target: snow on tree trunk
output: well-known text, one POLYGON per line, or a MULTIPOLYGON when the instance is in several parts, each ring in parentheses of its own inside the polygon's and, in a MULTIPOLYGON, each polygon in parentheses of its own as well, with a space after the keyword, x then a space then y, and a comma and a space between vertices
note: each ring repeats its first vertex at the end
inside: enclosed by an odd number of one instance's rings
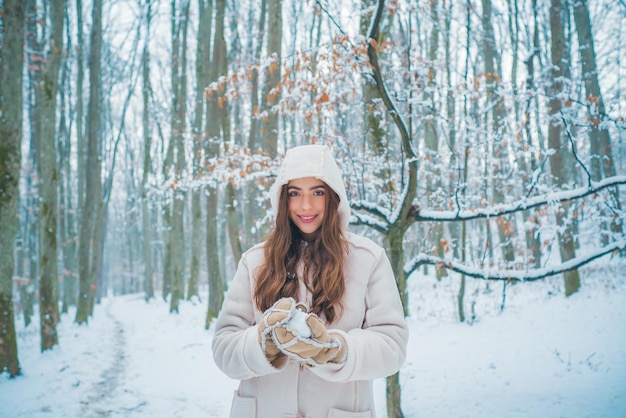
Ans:
POLYGON ((280 98, 280 86, 282 62, 282 0, 268 0, 267 20, 268 26, 267 56, 271 58, 271 62, 267 67, 265 73, 265 83, 261 100, 261 113, 263 114, 262 139, 262 147, 263 151, 273 158, 277 156, 278 132, 278 112, 271 108, 279 102, 280 98))
MULTIPOLYGON (((557 185, 562 186, 568 184, 572 179, 568 175, 567 167, 574 164, 569 147, 562 146, 564 136, 562 123, 559 116, 562 108, 562 102, 559 96, 563 89, 561 78, 570 70, 565 68, 566 62, 564 55, 565 36, 561 18, 562 14, 562 6, 560 0, 551 0, 550 21, 552 38, 551 43, 551 56, 553 65, 551 95, 549 110, 550 117, 548 139, 548 144, 553 153, 550 162, 551 172, 557 185)), ((560 255, 563 262, 575 258, 575 243, 571 223, 570 203, 563 203, 561 208, 556 215, 557 224, 560 228, 558 235, 560 255)), ((565 291, 566 296, 576 292, 580 287, 580 279, 578 270, 574 269, 564 273, 565 291)))
MULTIPOLYGON (((607 115, 598 79, 598 70, 596 64, 596 57, 587 0, 576 0, 574 4, 574 18, 578 40, 578 47, 581 58, 582 76, 584 83, 589 107, 590 129, 589 135, 591 151, 591 171, 593 180, 598 181, 602 178, 616 176, 615 164, 612 154, 611 138, 608 127, 602 123, 607 115)), ((621 208, 618 187, 609 191, 611 200, 609 204, 618 212, 621 208)), ((623 227, 623 220, 616 216, 611 223, 611 231, 618 237, 622 235, 623 227)), ((606 234, 603 238, 604 245, 610 241, 606 234)))

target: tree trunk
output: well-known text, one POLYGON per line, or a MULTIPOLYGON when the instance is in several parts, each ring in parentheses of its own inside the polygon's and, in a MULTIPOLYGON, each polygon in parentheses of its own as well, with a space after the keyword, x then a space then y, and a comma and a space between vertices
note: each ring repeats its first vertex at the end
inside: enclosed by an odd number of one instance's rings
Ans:
MULTIPOLYGON (((446 96, 446 113, 449 143, 450 150, 453 150, 448 168, 452 172, 457 171, 460 166, 460 161, 465 160, 464 156, 457 151, 457 131, 456 122, 458 118, 456 114, 455 103, 455 97, 453 93, 454 88, 452 78, 453 59, 451 48, 450 36, 444 36, 445 56, 446 80, 447 93, 446 96)), ((462 223, 454 222, 448 225, 451 241, 453 243, 452 248, 454 258, 460 258, 463 245, 461 235, 462 223)), ((458 188, 460 187, 464 189, 464 183, 459 182, 460 173, 455 176, 450 176, 448 188, 450 194, 461 192, 458 188)), ((450 3, 445 14, 445 33, 449 34, 451 30, 453 7, 454 3, 450 3)))
POLYGON ((201 199, 202 195, 202 191, 196 189, 191 191, 192 195, 191 221, 192 225, 191 238, 191 254, 189 280, 187 291, 187 298, 188 300, 195 296, 199 296, 199 289, 201 262, 202 238, 203 229, 201 199))
MULTIPOLYGON (((530 128, 530 120, 528 116, 530 101, 533 96, 532 91, 534 87, 533 62, 536 52, 532 51, 526 62, 527 67, 526 92, 528 99, 528 106, 522 111, 520 110, 521 100, 514 100, 514 111, 515 119, 526 135, 523 143, 517 150, 523 149, 525 145, 531 150, 530 159, 526 152, 512 151, 519 154, 518 160, 521 171, 522 179, 526 184, 532 177, 535 154, 532 150, 532 134, 530 128)), ((526 262, 536 268, 540 266, 541 257, 538 225, 536 221, 537 211, 523 211, 522 216, 522 225, 525 225, 526 262), (532 228, 527 227, 532 224, 532 228)), ((508 16, 508 25, 512 50, 511 83, 515 97, 519 96, 517 83, 519 47, 519 6, 518 2, 507 0, 508 16)), ((527 27, 529 34, 531 29, 527 27)))
MULTIPOLYGON (((173 1, 173 15, 172 24, 176 25, 172 40, 172 78, 173 100, 172 111, 173 115, 171 144, 173 148, 175 165, 173 176, 177 177, 182 176, 185 166, 185 156, 183 136, 186 124, 186 101, 187 77, 186 73, 187 55, 187 42, 190 2, 183 3, 183 8, 180 12, 176 10, 175 3, 173 1)), ((172 191, 173 195, 172 210, 170 222, 169 240, 171 273, 171 287, 170 312, 178 312, 179 301, 184 297, 185 258, 183 217, 184 203, 182 196, 178 196, 179 192, 175 186, 172 191)))
MULTIPOLYGON (((373 75, 380 96, 389 115, 398 129, 402 146, 403 158, 408 166, 404 188, 402 195, 404 199, 399 203, 396 220, 388 225, 386 236, 389 246, 388 253, 406 316, 408 309, 408 303, 406 283, 406 276, 404 270, 404 260, 403 239, 407 230, 414 222, 409 215, 413 209, 413 202, 417 193, 418 165, 416 156, 412 147, 410 134, 403 116, 389 95, 381 71, 376 46, 380 41, 380 25, 385 7, 385 0, 378 0, 375 13, 367 37, 368 44, 367 52, 373 75)), ((402 418, 401 403, 401 388, 399 384, 399 376, 397 372, 395 375, 387 378, 387 406, 388 418, 402 418)))
MULTIPOLYGON (((533 144, 533 135, 531 113, 532 112, 533 96, 532 91, 536 88, 534 78, 534 63, 539 52, 539 31, 536 15, 536 1, 533 1, 532 7, 535 17, 533 24, 533 39, 532 50, 530 55, 525 62, 527 73, 526 81, 525 83, 528 100, 522 114, 518 115, 522 120, 524 128, 526 145, 532 150, 539 148, 539 144, 533 144)), ((528 254, 527 258, 530 266, 538 269, 541 265, 541 239, 538 219, 539 213, 535 210, 524 211, 522 215, 524 225, 531 225, 531 228, 526 228, 525 236, 526 248, 528 254)), ((523 158, 522 163, 523 169, 530 179, 536 168, 537 152, 531 151, 529 159, 523 158)))
MULTIPOLYGON (((387 237, 389 246, 388 251, 390 261, 404 308, 405 316, 408 312, 408 301, 406 289, 406 275, 404 271, 404 257, 403 238, 406 231, 405 227, 399 224, 391 227, 387 237)), ((386 378, 386 393, 387 415, 390 418, 404 418, 401 408, 401 388, 399 380, 399 372, 386 378)))
MULTIPOLYGON (((380 98, 375 84, 366 79, 366 81, 363 85, 364 120, 364 125, 366 142, 372 152, 376 155, 382 155, 387 152, 385 140, 385 130, 383 126, 384 118, 384 113, 378 112, 373 101, 380 98)), ((371 19, 371 12, 367 18, 364 11, 370 10, 375 3, 375 0, 361 0, 360 25, 360 34, 366 36, 371 19)))
POLYGON ((84 112, 83 97, 85 69, 84 62, 84 53, 89 49, 85 47, 83 28, 83 13, 82 0, 76 0, 76 28, 77 32, 76 75, 76 131, 77 151, 76 155, 77 165, 77 218, 78 224, 82 224, 82 211, 84 207, 85 191, 85 186, 88 177, 87 168, 87 151, 86 136, 84 130, 84 112))
MULTIPOLYGON (((439 39, 440 33, 439 29, 438 2, 432 1, 430 4, 431 19, 433 23, 429 41, 430 45, 428 55, 429 68, 427 84, 430 88, 426 89, 424 95, 423 100, 427 104, 424 114, 424 132, 423 132, 425 148, 427 157, 424 162, 424 172, 429 173, 426 182, 426 190, 431 191, 438 191, 442 185, 441 178, 441 171, 439 167, 439 145, 437 115, 435 113, 439 107, 436 102, 440 99, 435 97, 434 90, 437 66, 437 55, 439 47, 439 39)), ((431 223, 430 242, 431 247, 427 250, 434 253, 442 260, 445 256, 445 245, 443 245, 443 225, 440 221, 431 223)), ((436 274, 437 279, 447 276, 447 270, 443 267, 436 267, 436 274)), ((428 200, 426 200, 426 206, 430 206, 428 200)))
MULTIPOLYGON (((218 199, 217 184, 209 185, 207 208, 207 240, 206 244, 208 273, 209 277, 209 292, 208 307, 205 326, 208 330, 212 321, 220 311, 223 302, 225 284, 221 273, 218 238, 218 199)), ((219 156, 221 138, 227 139, 230 134, 228 125, 223 124, 225 120, 224 113, 228 111, 223 88, 211 94, 207 104, 206 125, 205 129, 208 141, 206 145, 206 154, 209 159, 219 156)), ((213 56, 210 69, 210 81, 216 81, 222 76, 226 76, 227 66, 226 46, 224 35, 225 8, 226 0, 217 0, 216 6, 213 56)))
POLYGON ((152 168, 151 156, 152 140, 152 133, 150 129, 150 97, 151 93, 150 72, 150 58, 149 41, 151 38, 151 20, 152 14, 151 1, 147 0, 146 31, 146 35, 142 59, 142 79, 143 83, 142 90, 143 107, 142 114, 142 123, 144 144, 143 161, 143 167, 141 187, 141 208, 142 224, 144 273, 143 282, 143 289, 145 293, 145 300, 147 301, 154 298, 154 274, 152 256, 152 238, 153 232, 149 206, 148 183, 152 168))
MULTIPOLYGON (((38 232, 37 211, 28 209, 28 214, 25 218, 25 227, 24 227, 27 251, 28 265, 28 286, 25 290, 26 298, 22 300, 25 318, 28 315, 28 324, 34 315, 36 299, 36 289, 38 289, 38 279, 39 275, 38 268, 38 232)), ((29 170, 29 174, 27 175, 25 204, 26 208, 34 208, 38 207, 38 198, 35 191, 36 186, 33 186, 35 174, 32 170, 29 170)))
MULTIPOLYGON (((243 222, 244 240, 246 247, 251 247, 255 242, 259 240, 261 235, 259 230, 256 226, 255 220, 259 218, 259 212, 263 209, 256 202, 260 193, 255 183, 245 185, 247 198, 244 203, 243 211, 245 214, 245 218, 243 222)), ((250 97, 250 127, 247 145, 249 150, 252 152, 259 150, 262 146, 260 138, 260 121, 259 117, 260 113, 259 96, 259 73, 257 65, 253 65, 251 71, 251 77, 250 82, 251 88, 250 97)), ((249 37, 250 41, 250 45, 248 51, 255 63, 261 62, 261 56, 265 34, 267 6, 267 0, 261 0, 259 7, 260 18, 259 19, 259 25, 256 37, 249 37), (253 39, 257 43, 253 46, 253 39)), ((252 4, 257 4, 259 0, 251 0, 251 13, 254 9, 252 4)), ((253 18, 249 19, 252 23, 253 18)))
MULTIPOLYGON (((497 163, 494 171, 491 175, 493 200, 495 204, 501 204, 505 202, 505 196, 511 191, 506 178, 510 170, 509 153, 505 139, 506 111, 503 102, 498 95, 497 90, 498 81, 501 77, 498 70, 501 66, 499 62, 498 53, 496 47, 494 31, 491 18, 491 0, 482 0, 483 12, 482 16, 483 36, 482 48, 485 64, 486 89, 489 106, 493 107, 492 114, 492 129, 491 134, 494 138, 492 153, 494 159, 497 163)), ((516 229, 514 216, 504 216, 499 219, 498 225, 498 234, 503 260, 509 262, 515 260, 515 254, 512 239, 516 229)))
MULTIPOLYGON (((170 124, 171 132, 162 169, 164 178, 174 182, 171 176, 176 176, 174 168, 174 163, 180 126, 177 120, 179 113, 179 71, 180 63, 179 59, 180 49, 180 32, 181 26, 177 2, 174 0, 171 3, 171 14, 170 18, 171 36, 171 42, 172 48, 170 62, 171 91, 172 99, 170 124)), ((165 301, 172 293, 173 281, 175 280, 173 274, 175 269, 173 254, 174 249, 172 247, 174 242, 173 235, 173 203, 176 193, 175 187, 171 187, 172 202, 166 202, 163 208, 163 241, 165 246, 164 250, 163 267, 162 297, 165 301)))
POLYGON ((225 208, 228 231, 228 236, 232 253, 233 255, 235 266, 239 261, 243 252, 240 238, 238 217, 237 212, 237 207, 238 207, 236 195, 237 191, 231 183, 226 184, 225 197, 225 208))
POLYGON ((40 266, 39 301, 41 325, 41 351, 48 350, 58 344, 58 337, 56 327, 59 318, 58 305, 58 283, 57 244, 58 182, 59 176, 55 143, 56 127, 56 103, 59 81, 59 75, 63 46, 63 31, 65 4, 65 0, 52 0, 50 5, 51 21, 51 31, 49 43, 50 48, 47 52, 47 62, 44 70, 40 112, 40 154, 38 165, 41 182, 40 204, 40 266))
POLYGON ((101 71, 102 14, 102 0, 94 0, 92 10, 92 27, 90 39, 90 94, 88 106, 87 151, 86 191, 80 226, 79 249, 79 297, 75 322, 79 324, 87 323, 92 307, 92 296, 95 292, 96 282, 91 258, 97 249, 92 248, 96 227, 96 216, 102 204, 101 162, 100 147, 101 71))
POLYGON ((268 0, 268 29, 267 56, 271 58, 271 62, 265 71, 265 81, 261 103, 261 112, 264 116, 262 127, 262 150, 272 158, 277 157, 278 133, 278 112, 272 109, 279 101, 281 96, 280 91, 280 87, 282 60, 282 0, 268 0))
POLYGON ((205 329, 209 328, 213 319, 217 317, 221 308, 224 298, 225 287, 223 278, 221 274, 218 242, 217 238, 218 234, 217 219, 217 190, 214 188, 209 188, 207 202, 207 233, 206 240, 207 262, 209 281, 209 289, 208 308, 205 323, 205 329))
MULTIPOLYGON (((259 116, 260 110, 258 93, 259 87, 259 78, 258 67, 253 65, 251 71, 251 77, 250 82, 251 86, 250 121, 250 128, 248 142, 248 148, 251 150, 255 150, 260 147, 259 134, 259 116)), ((267 0, 261 0, 259 7, 260 11, 260 15, 258 35, 256 42, 256 46, 253 59, 257 62, 261 62, 261 54, 265 32, 266 13, 267 5, 267 0)), ((251 0, 251 2, 257 3, 259 0, 251 0)), ((251 207, 256 207, 256 205, 251 205, 251 207)), ((254 9, 251 5, 251 10, 255 10, 254 9)), ((252 40, 254 37, 250 37, 252 40)))
POLYGON ((16 339, 13 300, 14 243, 19 225, 16 221, 18 214, 19 191, 18 187, 21 163, 23 79, 24 51, 25 6, 23 0, 4 0, 3 33, 2 47, 0 51, 0 252, 0 374, 6 370, 12 378, 20 373, 16 339))
MULTIPOLYGON (((548 136, 549 148, 554 152, 550 160, 551 172, 557 185, 561 187, 570 181, 567 167, 573 166, 574 162, 568 147, 562 145, 563 139, 562 124, 559 117, 562 105, 559 95, 564 87, 561 79, 568 70, 565 66, 567 62, 563 54, 565 40, 563 26, 561 18, 562 10, 561 0, 551 0, 550 16, 551 36, 551 56, 553 68, 552 73, 552 84, 550 93, 549 114, 551 116, 548 136)), ((565 203, 556 215, 557 224, 559 228, 558 236, 561 259, 564 262, 575 257, 575 245, 569 215, 570 203, 565 203)), ((578 270, 574 269, 564 273, 565 291, 566 296, 573 294, 580 288, 580 279, 578 270)))
MULTIPOLYGON (((68 109, 71 109, 66 91, 71 91, 68 87, 70 70, 69 65, 69 60, 65 59, 63 67, 60 88, 60 123, 58 139, 58 152, 60 159, 59 200, 61 204, 59 227, 62 246, 63 265, 62 274, 63 287, 62 302, 62 313, 67 313, 70 306, 75 306, 77 297, 77 240, 75 224, 75 215, 72 191, 73 179, 71 165, 72 144, 71 137, 71 121, 69 120, 68 109)), ((67 50, 72 48, 69 34, 70 28, 68 24, 65 29, 68 41, 67 50)))
MULTIPOLYGON (((103 257, 105 232, 107 230, 108 210, 108 206, 101 197, 98 202, 94 224, 95 225, 92 239, 91 270, 90 274, 92 282, 89 290, 88 303, 88 312, 89 316, 93 316, 95 305, 101 299, 103 290, 102 261, 103 257)), ((113 175, 110 172, 109 176, 113 175)))
MULTIPOLYGON (((212 21, 212 4, 202 0, 198 2, 198 31, 196 57, 196 82, 195 103, 193 127, 193 174, 195 179, 201 175, 204 158, 202 146, 204 141, 203 128, 203 118, 205 111, 205 89, 209 82, 209 76, 212 21)), ((202 212, 203 192, 201 187, 191 189, 191 221, 192 225, 191 238, 191 254, 189 280, 187 291, 187 300, 195 296, 199 296, 199 283, 200 279, 202 242, 203 226, 202 212)))
MULTIPOLYGON (((578 45, 581 62, 582 72, 587 98, 589 102, 590 122, 591 173, 594 181, 598 181, 605 177, 611 177, 615 175, 615 164, 612 154, 612 148, 609 130, 601 123, 606 116, 605 106, 600 89, 593 37, 592 33, 587 0, 576 0, 574 4, 574 17, 576 29, 578 36, 578 45)), ((611 225, 611 231, 618 236, 622 236, 623 221, 618 216, 614 216, 611 225)), ((621 207, 618 187, 609 191, 611 198, 611 204, 615 206, 615 211, 620 213, 621 207)), ((605 245, 609 239, 604 239, 605 245)))

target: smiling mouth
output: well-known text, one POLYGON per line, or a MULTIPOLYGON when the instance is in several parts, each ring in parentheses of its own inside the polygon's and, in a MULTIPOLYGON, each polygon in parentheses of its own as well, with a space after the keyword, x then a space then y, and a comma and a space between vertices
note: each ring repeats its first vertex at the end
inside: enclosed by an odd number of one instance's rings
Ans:
POLYGON ((306 216, 298 215, 299 219, 304 223, 309 223, 313 221, 314 221, 317 216, 317 215, 306 216))

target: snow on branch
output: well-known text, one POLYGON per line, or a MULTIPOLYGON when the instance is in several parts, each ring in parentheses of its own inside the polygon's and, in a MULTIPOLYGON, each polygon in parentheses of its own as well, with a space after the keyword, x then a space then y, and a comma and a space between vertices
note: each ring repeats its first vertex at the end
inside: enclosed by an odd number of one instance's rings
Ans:
POLYGON ((597 259, 613 252, 626 250, 626 240, 620 240, 598 249, 590 252, 583 256, 573 258, 560 264, 539 269, 514 270, 487 268, 480 266, 473 266, 465 265, 456 261, 443 259, 425 254, 421 254, 417 256, 409 262, 405 264, 404 269, 407 276, 424 264, 435 265, 439 267, 443 267, 464 275, 478 279, 489 280, 512 280, 521 282, 536 281, 571 270, 577 269, 597 259))
POLYGON ((613 187, 626 184, 626 176, 612 176, 596 182, 591 181, 589 185, 570 190, 561 191, 532 197, 516 202, 494 205, 486 208, 476 209, 461 209, 450 211, 426 210, 422 210, 416 207, 412 214, 416 221, 462 221, 502 216, 557 202, 564 202, 578 199, 595 194, 606 188, 613 187))
POLYGON ((390 214, 387 209, 378 205, 365 201, 359 201, 361 202, 351 204, 351 208, 357 210, 361 210, 376 216, 389 223, 390 214))
POLYGON ((353 212, 350 221, 351 225, 364 225, 372 228, 380 233, 385 234, 388 232, 388 223, 382 221, 367 214, 353 212))

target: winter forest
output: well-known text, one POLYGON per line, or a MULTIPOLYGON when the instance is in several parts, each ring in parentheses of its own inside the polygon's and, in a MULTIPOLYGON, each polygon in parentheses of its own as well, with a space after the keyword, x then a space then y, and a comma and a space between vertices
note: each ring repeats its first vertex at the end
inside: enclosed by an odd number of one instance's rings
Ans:
MULTIPOLYGON (((626 142, 626 8, 625 0, 97 0, 0 0, 0 372, 14 378, 22 372, 15 323, 39 324, 41 353, 66 343, 56 333, 61 318, 88 328, 103 298, 134 294, 166 300, 170 315, 177 315, 181 304, 195 298, 205 305, 206 318, 197 331, 210 330, 242 252, 264 239, 273 221, 267 195, 285 150, 298 144, 323 143, 331 148, 344 175, 352 212, 350 230, 370 237, 386 248, 408 316, 412 308, 409 281, 417 273, 451 283, 456 293, 453 309, 458 322, 471 322, 482 311, 469 289, 492 287, 490 298, 504 310, 508 290, 541 281, 559 282, 560 297, 567 298, 585 289, 587 265, 622 263, 626 250, 626 142)), ((398 373, 386 379, 387 416, 402 417, 400 377, 398 373)))

